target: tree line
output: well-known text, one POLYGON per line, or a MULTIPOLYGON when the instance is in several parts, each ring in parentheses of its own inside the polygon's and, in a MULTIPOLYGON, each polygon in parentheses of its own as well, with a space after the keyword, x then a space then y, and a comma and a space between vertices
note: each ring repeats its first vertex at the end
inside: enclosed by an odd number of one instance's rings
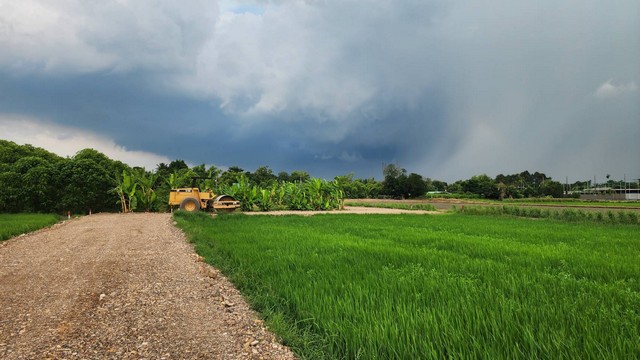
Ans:
POLYGON ((168 211, 168 196, 172 188, 194 186, 237 197, 246 207, 257 206, 264 211, 285 204, 289 208, 312 209, 335 208, 343 198, 419 198, 430 192, 440 194, 453 193, 457 196, 494 199, 547 196, 563 197, 563 185, 542 174, 525 172, 512 175, 499 175, 495 178, 481 175, 449 184, 407 171, 395 164, 385 166, 382 181, 355 178, 353 173, 337 176, 331 181, 313 178, 304 170, 276 173, 267 166, 260 166, 253 172, 234 166, 225 170, 212 166, 199 165, 190 167, 182 160, 175 160, 167 164, 161 163, 152 171, 127 165, 93 149, 81 150, 71 157, 61 157, 43 149, 28 145, 19 145, 10 141, 0 140, 0 212, 36 212, 77 213, 123 211, 168 211))

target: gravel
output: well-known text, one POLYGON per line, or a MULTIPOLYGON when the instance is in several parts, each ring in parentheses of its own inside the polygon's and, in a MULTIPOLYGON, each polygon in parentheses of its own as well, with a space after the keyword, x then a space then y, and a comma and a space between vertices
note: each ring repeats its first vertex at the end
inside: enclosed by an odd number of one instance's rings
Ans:
POLYGON ((294 359, 292 352, 276 340, 234 287, 219 271, 203 262, 173 223, 169 214, 93 214, 0 243, 0 359, 55 358, 62 359, 294 359))

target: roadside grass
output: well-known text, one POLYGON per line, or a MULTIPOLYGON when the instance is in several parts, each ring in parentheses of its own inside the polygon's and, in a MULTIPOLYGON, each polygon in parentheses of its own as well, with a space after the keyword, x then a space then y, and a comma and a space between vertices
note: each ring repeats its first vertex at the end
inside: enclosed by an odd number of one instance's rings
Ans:
MULTIPOLYGON (((640 209, 640 201, 630 200, 623 201, 615 200, 582 200, 570 198, 565 199, 561 198, 534 198, 512 199, 506 199, 501 201, 492 199, 475 198, 455 196, 441 197, 436 197, 428 196, 421 199, 413 199, 388 201, 376 201, 376 199, 345 199, 345 205, 362 204, 376 204, 376 207, 388 207, 388 204, 428 204, 440 200, 453 201, 458 200, 469 203, 495 205, 522 206, 548 206, 598 208, 619 208, 640 209)), ((366 205, 357 205, 360 206, 368 206, 366 205)))
POLYGON ((590 207, 611 207, 634 208, 640 208, 640 201, 630 200, 625 201, 613 200, 586 200, 554 198, 524 198, 522 199, 506 199, 502 201, 494 200, 479 200, 495 204, 512 204, 529 205, 552 206, 590 207))
POLYGON ((52 225, 59 221, 60 217, 54 214, 0 214, 0 241, 8 239, 14 236, 29 232, 52 225))
POLYGON ((408 210, 438 211, 432 204, 424 203, 408 203, 386 202, 367 202, 349 201, 346 205, 350 206, 361 207, 386 208, 408 210))
POLYGON ((268 325, 303 359, 423 359, 458 358, 515 359, 547 358, 560 359, 595 358, 627 359, 640 357, 640 241, 638 226, 567 222, 550 219, 526 219, 507 216, 478 216, 454 213, 449 216, 412 215, 318 215, 310 217, 229 215, 216 217, 178 212, 173 216, 206 261, 221 269, 264 317, 268 325))
POLYGON ((602 211, 598 210, 586 211, 568 208, 559 210, 529 207, 503 206, 468 206, 456 207, 454 206, 452 211, 463 214, 497 216, 503 215, 530 218, 544 218, 575 222, 591 222, 617 224, 623 224, 638 225, 640 220, 640 214, 636 211, 614 210, 602 211))

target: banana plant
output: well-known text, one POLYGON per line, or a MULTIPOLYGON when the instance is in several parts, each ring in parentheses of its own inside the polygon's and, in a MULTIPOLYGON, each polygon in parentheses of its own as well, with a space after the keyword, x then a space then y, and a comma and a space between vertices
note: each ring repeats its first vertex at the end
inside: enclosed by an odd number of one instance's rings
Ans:
POLYGON ((127 213, 127 206, 124 187, 122 178, 116 172, 114 179, 115 184, 116 182, 116 186, 112 189, 109 191, 118 195, 119 197, 118 203, 121 205, 121 209, 123 213, 127 213))
POLYGON ((240 202, 242 211, 251 211, 256 203, 258 199, 258 190, 257 186, 251 184, 245 176, 241 175, 238 179, 238 181, 231 186, 232 190, 231 190, 229 195, 233 196, 240 202))
POLYGON ((126 172, 126 170, 123 170, 121 175, 117 174, 116 173, 115 180, 116 185, 111 191, 116 193, 119 197, 119 201, 118 201, 121 205, 121 209, 123 213, 132 212, 137 206, 136 192, 137 184, 133 180, 131 175, 126 172))
POLYGON ((174 170, 174 172, 170 174, 168 178, 165 179, 166 184, 168 185, 170 189, 174 189, 178 187, 178 175, 177 171, 174 170))
POLYGON ((262 211, 270 211, 273 207, 274 203, 272 198, 273 194, 271 190, 261 189, 259 189, 259 194, 258 198, 257 203, 258 208, 262 211))
POLYGON ((155 193, 154 186, 157 180, 158 175, 153 173, 149 174, 143 171, 142 171, 137 174, 136 182, 139 186, 139 190, 136 194, 139 201, 146 211, 151 211, 155 204, 157 198, 157 194, 155 193))

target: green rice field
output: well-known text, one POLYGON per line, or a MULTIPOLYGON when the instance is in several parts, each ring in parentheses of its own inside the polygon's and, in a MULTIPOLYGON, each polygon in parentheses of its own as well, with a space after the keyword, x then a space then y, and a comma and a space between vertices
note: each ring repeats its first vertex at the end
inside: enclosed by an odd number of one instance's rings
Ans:
POLYGON ((0 214, 0 241, 8 239, 14 236, 29 232, 52 225, 59 221, 59 216, 52 214, 0 214))
POLYGON ((388 208, 406 210, 438 211, 432 204, 426 203, 416 203, 388 202, 361 202, 350 200, 347 206, 365 207, 384 208, 388 208))
POLYGON ((300 358, 317 359, 533 359, 579 359, 583 358, 616 359, 640 358, 640 226, 615 224, 464 214, 424 215, 374 215, 256 216, 234 215, 211 217, 204 214, 188 214, 177 212, 174 217, 207 261, 222 270, 262 315, 267 323, 300 358))

